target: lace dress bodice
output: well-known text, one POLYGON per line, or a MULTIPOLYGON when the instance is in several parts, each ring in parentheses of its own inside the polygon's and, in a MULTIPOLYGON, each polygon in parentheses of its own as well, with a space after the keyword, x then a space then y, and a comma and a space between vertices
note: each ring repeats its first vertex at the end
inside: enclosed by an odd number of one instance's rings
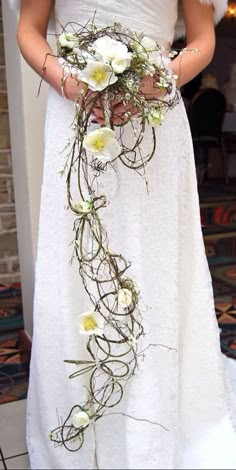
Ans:
POLYGON ((175 32, 175 26, 177 19, 177 10, 178 0, 172 0, 165 1, 161 0, 141 0, 143 1, 131 0, 125 2, 122 0, 91 0, 88 2, 84 2, 77 0, 70 0, 65 2, 64 0, 56 0, 55 5, 55 9, 56 29, 59 33, 61 29, 61 25, 65 26, 69 22, 74 21, 83 25, 94 16, 96 10, 96 24, 101 26, 111 24, 118 22, 138 32, 142 32, 152 38, 158 41, 160 45, 171 44, 173 40, 175 32))

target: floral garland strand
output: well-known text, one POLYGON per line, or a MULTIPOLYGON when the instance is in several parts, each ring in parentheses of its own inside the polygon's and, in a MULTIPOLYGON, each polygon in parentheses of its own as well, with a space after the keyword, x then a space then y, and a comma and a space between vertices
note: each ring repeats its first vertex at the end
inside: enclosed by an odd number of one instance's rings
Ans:
POLYGON ((154 125, 159 125, 163 122, 166 111, 175 105, 178 99, 176 92, 175 77, 168 68, 168 60, 162 55, 163 49, 154 41, 142 35, 138 35, 117 24, 99 30, 93 21, 84 27, 74 23, 68 24, 58 39, 59 50, 58 57, 64 69, 65 75, 70 74, 87 84, 87 91, 81 94, 75 107, 74 134, 62 175, 66 174, 68 207, 76 217, 73 225, 74 237, 74 257, 78 259, 80 275, 91 306, 87 312, 80 314, 77 323, 80 333, 88 336, 87 349, 90 359, 86 360, 74 358, 64 360, 70 364, 74 364, 76 370, 70 375, 71 379, 88 373, 87 401, 73 406, 64 422, 50 432, 50 439, 57 445, 62 445, 70 451, 78 451, 83 445, 86 429, 121 402, 126 384, 135 373, 141 353, 138 347, 139 340, 144 334, 139 306, 140 292, 138 286, 127 274, 131 264, 120 254, 114 253, 110 248, 108 235, 99 215, 101 209, 105 208, 108 202, 105 195, 96 190, 96 183, 102 173, 116 161, 137 172, 144 178, 145 167, 155 154, 156 140, 154 125), (129 149, 123 139, 124 127, 117 125, 117 117, 112 105, 115 99, 128 108, 130 104, 138 111, 135 118, 127 111, 123 117, 133 133, 133 142, 129 149), (147 75, 152 76, 154 86, 159 90, 164 90, 166 98, 147 97, 140 91, 142 80, 147 75), (106 125, 92 131, 90 126, 94 108, 98 104, 102 107, 106 125), (141 146, 146 126, 152 126, 152 139, 150 152, 143 154, 141 146), (69 25, 73 33, 65 32, 69 25), (76 194, 73 192, 76 180, 76 194))

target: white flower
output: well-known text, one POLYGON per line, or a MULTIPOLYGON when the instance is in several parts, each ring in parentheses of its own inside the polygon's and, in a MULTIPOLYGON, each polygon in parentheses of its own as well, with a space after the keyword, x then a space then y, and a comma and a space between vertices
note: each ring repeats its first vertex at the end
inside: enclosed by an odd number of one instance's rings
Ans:
POLYGON ((119 57, 117 58, 113 59, 111 63, 111 66, 114 72, 118 74, 123 73, 126 68, 130 65, 130 60, 119 57))
POLYGON ((87 413, 83 411, 81 411, 77 413, 72 417, 72 425, 76 428, 85 427, 89 425, 90 421, 90 419, 87 413))
POLYGON ((118 142, 115 137, 115 132, 106 126, 102 128, 98 129, 87 134, 84 139, 84 148, 89 151, 98 159, 103 162, 109 161, 117 157, 121 153, 121 148, 118 142))
POLYGON ((70 49, 73 49, 75 44, 76 44, 77 40, 77 38, 74 34, 70 33, 65 33, 65 32, 61 34, 58 39, 59 42, 62 47, 66 47, 70 49))
POLYGON ((148 115, 147 118, 149 123, 155 125, 161 125, 163 120, 164 120, 164 115, 162 111, 158 109, 152 109, 148 115))
POLYGON ((141 40, 141 45, 145 50, 145 51, 149 52, 155 50, 156 50, 157 46, 155 41, 150 38, 146 36, 141 40))
POLYGON ((113 84, 118 80, 114 73, 110 65, 105 64, 99 61, 90 61, 83 70, 79 72, 79 76, 80 80, 88 84, 90 90, 95 91, 101 91, 113 84))
POLYGON ((163 64, 165 60, 164 56, 161 54, 161 50, 159 50, 156 42, 148 37, 145 36, 141 41, 140 43, 136 43, 135 46, 136 52, 141 60, 143 60, 151 64, 159 65, 159 66, 163 65, 163 64))
POLYGON ((81 202, 75 205, 75 209, 79 212, 84 214, 88 214, 92 209, 93 205, 91 201, 79 201, 81 202))
POLYGON ((118 292, 118 303, 123 306, 127 307, 131 305, 133 301, 133 295, 131 290, 126 288, 120 288, 118 292))
POLYGON ((138 55, 138 57, 144 60, 148 60, 150 55, 149 53, 151 53, 154 51, 156 51, 157 47, 156 42, 148 37, 145 36, 141 41, 140 43, 135 43, 135 49, 138 55))
POLYGON ((88 335, 101 334, 101 332, 104 328, 104 326, 105 322, 103 318, 98 312, 94 311, 89 311, 80 315, 76 323, 79 327, 80 334, 84 335, 88 335))
POLYGON ((104 36, 99 38, 93 43, 93 47, 97 55, 101 56, 101 60, 111 65, 115 73, 122 73, 130 64, 132 57, 132 53, 128 52, 127 46, 120 41, 114 40, 108 36, 104 36))

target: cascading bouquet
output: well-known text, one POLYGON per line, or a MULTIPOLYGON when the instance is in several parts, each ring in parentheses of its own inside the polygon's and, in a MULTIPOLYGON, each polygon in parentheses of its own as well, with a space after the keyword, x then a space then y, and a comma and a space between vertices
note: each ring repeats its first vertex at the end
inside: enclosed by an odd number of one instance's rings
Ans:
MULTIPOLYGON (((122 255, 111 250, 107 232, 99 216, 100 210, 106 207, 107 203, 106 195, 99 193, 99 176, 109 167, 114 169, 114 162, 118 165, 123 165, 145 177, 145 167, 155 154, 156 144, 155 125, 161 125, 168 109, 174 106, 178 99, 176 91, 176 78, 168 67, 169 58, 163 56, 163 48, 150 38, 116 24, 102 28, 97 28, 94 19, 84 27, 74 23, 67 24, 58 38, 58 57, 64 71, 62 88, 69 74, 80 83, 86 84, 75 105, 75 115, 73 123, 74 136, 70 144, 61 176, 66 174, 68 207, 75 215, 73 228, 74 234, 74 245, 72 259, 77 258, 79 265, 79 272, 88 296, 88 311, 80 314, 76 321, 80 334, 88 336, 87 349, 85 358, 71 358, 64 361, 75 366, 75 371, 70 375, 71 379, 87 373, 87 398, 85 402, 75 404, 63 423, 50 432, 50 438, 55 444, 64 446, 71 451, 79 450, 83 445, 86 429, 96 421, 109 413, 122 399, 125 386, 138 367, 139 359, 143 354, 139 347, 139 340, 144 334, 139 306, 140 292, 134 280, 129 277, 127 272, 131 264, 122 255), (141 146, 147 125, 152 129, 152 139, 149 152, 145 155, 141 146), (91 122, 94 118, 94 110, 97 106, 101 109, 104 117, 104 125, 92 127, 91 122), (142 91, 143 80, 148 76, 152 77, 154 93, 147 96, 142 91), (121 117, 116 114, 117 103, 122 103, 124 112, 121 117), (122 138, 128 131, 130 138, 130 148, 122 138), (130 112, 131 105, 135 112, 130 112)), ((169 57, 173 56, 175 52, 169 52, 169 57)))

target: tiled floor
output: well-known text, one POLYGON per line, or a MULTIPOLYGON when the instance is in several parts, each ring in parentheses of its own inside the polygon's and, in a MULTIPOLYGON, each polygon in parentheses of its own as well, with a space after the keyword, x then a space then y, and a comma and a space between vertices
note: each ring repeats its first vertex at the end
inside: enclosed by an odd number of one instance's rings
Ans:
POLYGON ((4 404, 0 406, 0 424, 1 422, 0 431, 0 470, 22 470, 30 468, 26 445, 25 438, 25 424, 26 402, 24 399, 10 403, 4 404))

